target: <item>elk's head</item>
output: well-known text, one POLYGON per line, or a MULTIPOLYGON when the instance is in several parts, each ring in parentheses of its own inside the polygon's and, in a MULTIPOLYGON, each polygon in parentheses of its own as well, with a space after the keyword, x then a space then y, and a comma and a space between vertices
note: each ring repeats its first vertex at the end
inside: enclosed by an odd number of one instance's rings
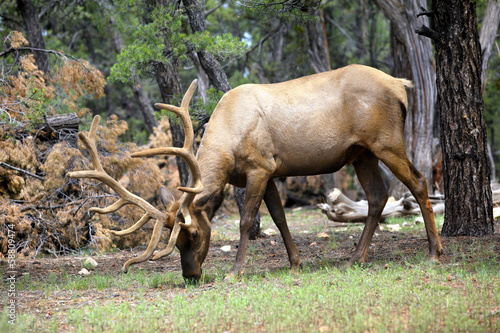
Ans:
MULTIPOLYGON (((167 211, 167 215, 175 215, 173 222, 167 221, 167 226, 171 231, 170 241, 166 249, 153 256, 153 260, 159 259, 171 253, 175 245, 180 250, 182 269, 184 278, 189 281, 197 281, 201 276, 202 271, 201 266, 206 257, 208 250, 210 238, 210 224, 203 211, 193 210, 193 201, 196 195, 202 192, 203 188, 201 181, 201 173, 193 150, 194 136, 193 128, 188 109, 190 101, 197 86, 197 80, 194 80, 187 91, 184 97, 180 107, 160 103, 154 104, 157 108, 173 112, 179 117, 184 127, 185 135, 184 144, 182 148, 172 147, 167 147, 152 149, 132 154, 132 157, 145 157, 157 155, 175 155, 180 157, 186 161, 191 173, 191 181, 190 187, 179 187, 178 190, 185 192, 178 203, 171 204, 167 211)), ((165 203, 172 200, 163 200, 167 195, 163 191, 162 200, 165 203)))
POLYGON ((116 235, 127 235, 139 229, 151 219, 156 220, 150 242, 147 249, 142 255, 128 260, 123 267, 123 271, 127 272, 130 265, 146 261, 150 258, 157 247, 164 226, 171 229, 170 239, 167 247, 153 256, 154 261, 170 254, 176 245, 180 251, 183 274, 184 278, 189 281, 198 281, 201 276, 201 265, 205 259, 208 251, 211 231, 209 219, 203 210, 193 209, 193 198, 203 190, 200 170, 193 151, 194 134, 191 120, 189 116, 188 106, 197 86, 197 80, 194 80, 185 95, 180 107, 164 104, 155 104, 156 107, 173 112, 178 115, 184 125, 185 133, 185 140, 183 148, 169 147, 150 149, 132 154, 132 157, 148 157, 158 155, 175 155, 185 159, 191 171, 191 186, 177 188, 184 193, 180 200, 176 202, 163 192, 162 200, 167 207, 167 212, 160 211, 143 199, 130 192, 104 171, 99 161, 96 146, 96 133, 101 117, 95 116, 89 134, 79 133, 79 137, 88 149, 94 170, 70 172, 68 176, 72 178, 91 178, 99 180, 112 188, 120 197, 114 204, 105 208, 91 208, 90 210, 101 214, 105 214, 113 212, 128 204, 134 204, 143 209, 144 213, 143 217, 128 229, 120 231, 110 231, 116 235))
MULTIPOLYGON (((190 196, 184 195, 179 201, 175 201, 173 195, 163 187, 160 188, 160 199, 167 210, 168 219, 166 225, 172 229, 171 236, 178 232, 177 238, 170 240, 169 244, 175 244, 179 250, 181 257, 182 273, 187 282, 196 282, 200 279, 202 272, 201 266, 205 259, 208 252, 211 230, 209 220, 205 212, 194 208, 192 204, 190 205, 188 219, 190 222, 186 224, 186 218, 181 209, 182 205, 190 196), (180 222, 178 227, 175 225, 177 218, 180 222)), ((160 252, 152 259, 158 259, 169 254, 160 252)))

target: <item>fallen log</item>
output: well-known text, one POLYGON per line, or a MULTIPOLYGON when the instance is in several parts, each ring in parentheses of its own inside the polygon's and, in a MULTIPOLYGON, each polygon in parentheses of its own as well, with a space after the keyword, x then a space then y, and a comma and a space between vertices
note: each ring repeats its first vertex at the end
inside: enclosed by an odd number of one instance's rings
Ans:
MULTIPOLYGON (((335 222, 365 222, 368 215, 368 204, 366 200, 354 201, 345 196, 339 189, 336 188, 330 192, 327 198, 327 203, 318 204, 317 207, 331 220, 335 222)), ((388 201, 382 213, 382 220, 389 217, 410 216, 415 216, 420 215, 420 209, 413 196, 409 193, 398 200, 388 201)), ((444 213, 444 197, 440 196, 435 196, 430 198, 431 203, 435 214, 444 213)))
POLYGON ((42 136, 46 136, 52 133, 57 132, 63 130, 78 131, 79 127, 80 119, 76 113, 67 113, 69 114, 64 114, 47 117, 44 117, 43 122, 39 123, 33 125, 31 122, 21 121, 14 125, 14 126, 6 124, 0 124, 0 127, 7 133, 13 130, 15 133, 16 137, 19 137, 21 133, 25 134, 32 133, 36 133, 38 137, 42 136))
MULTIPOLYGON (((368 214, 368 204, 366 200, 354 201, 345 196, 339 189, 336 188, 329 193, 327 198, 327 202, 316 205, 331 221, 343 223, 350 223, 365 222, 368 214)), ((401 199, 397 200, 388 201, 382 213, 381 219, 392 217, 417 216, 421 214, 420 209, 415 199, 410 193, 406 193, 401 199)), ((431 203, 435 214, 444 214, 444 196, 440 195, 428 197, 431 203)), ((494 189, 492 193, 494 207, 493 212, 494 219, 500 218, 500 189, 494 189)))

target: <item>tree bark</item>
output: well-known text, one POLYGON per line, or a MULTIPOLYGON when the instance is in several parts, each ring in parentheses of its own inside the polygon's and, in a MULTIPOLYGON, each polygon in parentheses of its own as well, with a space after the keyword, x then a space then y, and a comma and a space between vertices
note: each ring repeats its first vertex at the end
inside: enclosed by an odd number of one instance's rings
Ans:
POLYGON ((198 78, 198 91, 202 98, 203 102, 207 102, 207 92, 209 88, 210 83, 210 79, 209 77, 204 70, 199 60, 197 53, 193 52, 190 52, 189 55, 196 69, 198 78))
POLYGON ((492 196, 490 184, 490 166, 488 157, 482 94, 481 75, 481 51, 477 27, 475 1, 459 0, 433 0, 434 27, 430 28, 424 26, 417 32, 434 39, 436 52, 436 62, 438 97, 438 111, 440 115, 441 144, 443 155, 443 167, 445 198, 445 219, 442 231, 443 236, 473 236, 493 234, 494 230, 493 223, 492 196))
POLYGON ((309 46, 308 51, 311 57, 311 65, 315 72, 318 73, 327 71, 331 70, 331 67, 329 55, 328 44, 325 27, 324 19, 322 10, 318 9, 315 14, 316 18, 315 22, 309 23, 307 25, 307 32, 306 37, 309 46))
MULTIPOLYGON (((157 64, 155 72, 156 77, 156 81, 159 87, 163 102, 168 104, 172 104, 172 98, 174 95, 182 93, 180 78, 176 67, 169 65, 157 64)), ((173 147, 182 147, 184 143, 184 132, 176 119, 169 118, 170 127, 172 135, 173 147)), ((182 186, 187 186, 189 179, 189 169, 186 162, 180 157, 176 156, 176 160, 179 172, 180 181, 182 186)))
MULTIPOLYGON (((22 17, 26 33, 26 37, 29 42, 31 47, 45 50, 46 48, 42 33, 42 29, 38 17, 38 13, 36 8, 31 0, 17 0, 18 9, 22 17)), ((34 51, 35 62, 38 68, 38 69, 42 70, 45 74, 49 74, 49 64, 46 52, 34 51)))
MULTIPOLYGON (((213 55, 203 50, 197 52, 200 63, 202 67, 210 79, 211 82, 216 89, 225 92, 232 90, 225 72, 220 64, 213 55)), ((183 0, 190 23, 191 27, 194 32, 204 32, 206 29, 206 22, 200 5, 197 0, 183 0)))
POLYGON ((154 109, 148 95, 146 91, 143 87, 141 83, 139 78, 137 78, 137 83, 132 85, 132 90, 134 94, 136 102, 144 118, 144 122, 149 132, 153 133, 154 127, 159 126, 155 118, 154 109))
MULTIPOLYGON (((500 22, 500 0, 489 0, 481 26, 480 35, 480 40, 482 55, 482 72, 481 76, 482 84, 482 91, 484 92, 487 80, 487 73, 489 65, 489 62, 500 22)), ((489 157, 491 166, 492 180, 494 181, 496 177, 495 170, 495 161, 491 149, 494 145, 493 140, 489 146, 489 157)), ((494 138, 493 134, 491 137, 494 138)))
MULTIPOLYGON (((421 20, 417 22, 416 16, 420 9, 420 2, 412 0, 373 0, 391 22, 393 38, 393 45, 397 44, 393 53, 395 62, 393 76, 404 77, 412 80, 415 88, 407 91, 409 98, 409 102, 405 126, 405 144, 408 156, 416 168, 423 174, 427 181, 429 193, 433 193, 433 165, 438 159, 434 157, 439 154, 435 131, 436 127, 436 96, 434 60, 431 41, 424 38, 417 38, 414 32, 421 20), (397 61, 404 61, 408 64, 400 65, 397 61)), ((399 196, 407 190, 397 179, 398 186, 392 185, 391 195, 399 196)), ((428 18, 418 18, 427 22, 428 18)))
POLYGON ((480 37, 479 36, 480 41, 482 56, 482 72, 481 76, 482 82, 482 87, 484 91, 484 89, 486 82, 486 76, 491 55, 494 43, 497 33, 500 22, 500 0, 489 0, 481 26, 480 37))
MULTIPOLYGON (((225 72, 220 64, 213 55, 203 50, 197 51, 198 58, 202 68, 208 76, 213 86, 217 89, 224 92, 232 90, 225 72)), ((197 0, 182 0, 186 9, 192 30, 195 32, 204 32, 206 29, 206 22, 200 5, 197 0)), ((237 204, 240 215, 243 209, 246 190, 234 187, 234 197, 237 204)), ((250 239, 255 239, 260 233, 260 213, 258 213, 255 219, 250 235, 250 239)))
MULTIPOLYGON (((154 127, 158 125, 155 118, 154 109, 148 95, 146 91, 143 87, 140 79, 137 75, 135 79, 136 82, 132 84, 132 89, 137 105, 143 116, 145 124, 149 132, 153 132, 154 127)), ((119 54, 123 47, 123 40, 121 34, 117 31, 113 29, 110 34, 113 47, 116 53, 119 54)))

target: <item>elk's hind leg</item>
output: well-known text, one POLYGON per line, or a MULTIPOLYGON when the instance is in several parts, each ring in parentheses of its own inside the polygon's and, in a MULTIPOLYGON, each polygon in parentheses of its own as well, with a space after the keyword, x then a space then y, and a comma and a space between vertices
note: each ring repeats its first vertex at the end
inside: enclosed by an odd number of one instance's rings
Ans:
POLYGON ((388 194, 382 180, 378 166, 378 160, 371 152, 367 151, 358 157, 358 158, 353 164, 360 183, 366 195, 369 207, 368 212, 368 216, 358 245, 349 263, 351 265, 357 262, 365 262, 370 244, 375 230, 380 220, 381 215, 388 198, 388 194))
POLYGON ((407 186, 419 205, 424 219, 429 245, 429 258, 435 261, 439 261, 439 257, 442 252, 442 247, 436 226, 432 206, 428 197, 427 184, 425 178, 409 161, 404 151, 401 151, 397 149, 391 149, 387 148, 377 155, 379 158, 404 185, 407 186))
POLYGON ((291 270, 297 272, 300 270, 301 262, 300 256, 291 236, 286 220, 286 218, 277 187, 273 179, 269 179, 264 196, 264 200, 271 216, 274 222, 280 231, 288 254, 291 268, 291 270))

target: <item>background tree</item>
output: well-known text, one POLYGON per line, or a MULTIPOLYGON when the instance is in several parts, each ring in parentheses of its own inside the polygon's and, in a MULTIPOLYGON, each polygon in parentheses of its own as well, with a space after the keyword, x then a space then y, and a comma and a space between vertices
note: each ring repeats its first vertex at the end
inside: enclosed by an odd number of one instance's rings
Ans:
MULTIPOLYGON (((405 143, 409 158, 417 169, 426 177, 430 194, 434 192, 433 167, 440 162, 440 147, 436 144, 438 133, 437 129, 436 104, 435 67, 431 41, 423 38, 417 38, 414 32, 420 22, 417 22, 417 15, 420 10, 420 5, 418 1, 408 0, 372 0, 390 21, 392 52, 394 64, 392 74, 398 77, 405 77, 412 80, 415 88, 408 91, 409 103, 405 126, 405 143)), ((395 177, 392 183, 393 189, 390 194, 398 196, 407 191, 395 177)), ((423 23, 428 24, 427 17, 422 17, 423 23)))
POLYGON ((42 51, 46 49, 44 39, 42 35, 42 29, 39 20, 39 14, 37 9, 31 0, 17 0, 17 6, 20 13, 22 17, 26 35, 31 47, 41 50, 33 52, 36 62, 37 67, 42 71, 48 75, 49 65, 48 59, 46 53, 42 51))
POLYGON ((490 182, 490 173, 483 107, 481 72, 481 51, 476 16, 476 5, 474 1, 458 0, 449 1, 433 0, 432 12, 423 13, 434 18, 434 26, 430 28, 424 25, 417 32, 432 39, 435 43, 438 98, 438 111, 440 116, 441 143, 443 154, 443 165, 445 200, 445 220, 442 231, 444 236, 473 235, 485 235, 493 233, 492 198, 490 182))
MULTIPOLYGON (((436 111, 433 116, 429 104, 433 84, 419 83, 419 77, 426 77, 429 70, 433 70, 432 53, 430 58, 422 53, 423 45, 431 45, 427 39, 412 40, 410 32, 415 28, 416 2, 404 0, 347 0, 270 2, 258 1, 198 1, 199 17, 205 20, 205 28, 193 31, 187 9, 193 1, 154 1, 138 2, 127 0, 116 1, 30 0, 35 7, 46 47, 87 59, 108 78, 103 99, 85 99, 78 101, 96 113, 104 115, 116 114, 128 121, 129 129, 121 138, 145 144, 155 122, 151 102, 169 98, 175 99, 175 91, 181 91, 196 75, 200 81, 199 91, 206 105, 198 101, 195 111, 200 128, 208 119, 219 95, 208 91, 211 82, 201 64, 200 53, 212 54, 226 75, 229 87, 247 83, 270 83, 283 81, 325 70, 329 66, 336 68, 352 63, 367 64, 398 76, 411 77, 417 86, 409 95, 415 102, 408 117, 406 134, 408 155, 419 155, 424 151, 434 151, 419 161, 419 169, 428 168, 426 175, 429 185, 433 184, 431 165, 438 165, 439 157, 436 141, 438 131, 436 111), (161 68, 153 68, 161 61, 167 66, 165 70, 176 70, 178 75, 170 75, 171 83, 164 82, 163 97, 156 78, 161 68), (169 6, 173 8, 168 15, 144 15, 169 6), (416 105, 420 102, 427 101, 423 108, 416 105), (111 69, 115 63, 115 69, 122 68, 112 74, 111 69), (414 79, 414 67, 420 75, 414 79)), ((488 79, 484 81, 486 119, 493 157, 497 161, 500 147, 498 117, 500 64, 497 50, 494 43, 498 17, 493 10, 499 5, 497 0, 477 3, 481 31, 490 31, 487 44, 481 37, 484 58, 491 57, 488 79)), ((10 30, 24 30, 23 19, 17 6, 17 0, 8 0, 1 3, 0 17, 5 28, 0 34, 4 38, 10 30)), ((326 191, 345 183, 341 174, 323 176, 321 180, 326 191)))

